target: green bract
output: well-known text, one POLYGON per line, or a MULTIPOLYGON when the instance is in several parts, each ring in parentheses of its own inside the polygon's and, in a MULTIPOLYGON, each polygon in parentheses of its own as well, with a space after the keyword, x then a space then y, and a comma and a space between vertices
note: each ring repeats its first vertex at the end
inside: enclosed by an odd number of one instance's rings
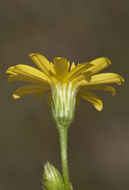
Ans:
POLYGON ((57 127, 69 127, 74 118, 75 107, 76 97, 77 90, 71 82, 67 83, 59 83, 54 86, 52 90, 52 112, 53 118, 56 123, 57 127))

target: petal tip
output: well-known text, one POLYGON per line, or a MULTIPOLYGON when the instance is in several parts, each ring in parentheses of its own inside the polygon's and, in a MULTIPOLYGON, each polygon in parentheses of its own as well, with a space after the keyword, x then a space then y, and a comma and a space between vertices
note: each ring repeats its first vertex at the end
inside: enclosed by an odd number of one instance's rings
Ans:
POLYGON ((110 60, 107 58, 106 59, 109 65, 111 65, 112 64, 110 60))
POLYGON ((111 87, 111 91, 113 97, 114 96, 116 95, 116 91, 115 88, 111 87))
POLYGON ((37 54, 38 53, 31 53, 30 52, 29 57, 31 57, 37 54))
POLYGON ((6 74, 10 74, 8 68, 5 72, 6 74))
POLYGON ((116 95, 116 91, 114 91, 113 93, 112 91, 112 96, 115 96, 116 95))
POLYGON ((10 73, 14 70, 14 66, 12 66, 8 68, 5 72, 7 74, 12 74, 10 73))
POLYGON ((96 104, 95 107, 97 110, 97 111, 101 112, 99 111, 102 111, 103 107, 103 104, 100 105, 96 104))
POLYGON ((14 99, 18 99, 22 96, 20 96, 14 93, 13 96, 14 99))
POLYGON ((98 102, 95 103, 94 106, 97 110, 98 111, 100 111, 98 112, 102 111, 103 107, 103 103, 99 98, 98 102))
POLYGON ((125 81, 123 77, 121 77, 121 82, 124 83, 125 81))
POLYGON ((124 78, 119 75, 119 77, 120 81, 116 84, 120 85, 125 82, 124 78))
POLYGON ((39 55, 40 57, 40 55, 43 56, 42 54, 38 53, 30 53, 29 55, 30 59, 31 57, 39 55))

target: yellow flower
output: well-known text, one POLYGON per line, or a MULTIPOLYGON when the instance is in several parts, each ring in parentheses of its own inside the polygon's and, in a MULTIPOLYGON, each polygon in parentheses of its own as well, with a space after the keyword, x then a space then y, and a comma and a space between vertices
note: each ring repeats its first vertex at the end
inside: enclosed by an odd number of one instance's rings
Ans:
POLYGON ((101 112, 103 105, 102 101, 93 93, 88 90, 103 90, 110 91, 114 97, 115 93, 115 89, 111 86, 106 85, 115 83, 119 85, 125 80, 119 75, 114 73, 106 73, 96 74, 107 67, 112 63, 108 59, 104 57, 98 58, 90 62, 85 62, 77 65, 76 67, 74 63, 70 64, 66 58, 57 57, 53 59, 53 63, 49 62, 47 58, 42 55, 37 53, 34 53, 29 55, 32 60, 38 68, 34 68, 30 66, 21 64, 11 67, 7 69, 6 73, 9 74, 8 80, 9 82, 16 81, 22 81, 26 82, 33 83, 19 88, 13 93, 13 98, 17 99, 25 95, 33 94, 40 99, 47 91, 48 95, 48 101, 51 106, 52 111, 52 115, 57 127, 59 133, 61 152, 62 169, 63 177, 60 174, 51 164, 47 163, 44 168, 43 183, 47 190, 51 189, 55 190, 62 189, 73 190, 72 185, 70 184, 68 168, 67 151, 67 129, 70 125, 74 118, 75 106, 77 104, 80 97, 92 103, 95 108, 101 112))
MULTIPOLYGON (((113 73, 107 73, 95 74, 111 65, 111 63, 108 59, 104 57, 98 58, 90 62, 86 62, 79 64, 75 66, 74 62, 70 65, 66 58, 57 57, 53 59, 53 63, 49 62, 47 58, 40 54, 36 53, 29 54, 29 56, 39 69, 34 68, 30 66, 21 64, 14 66, 8 68, 6 72, 9 75, 8 80, 9 82, 16 81, 23 81, 31 83, 35 83, 18 88, 13 94, 13 98, 17 99, 25 95, 32 94, 39 98, 43 96, 48 91, 48 96, 49 104, 51 101, 51 95, 55 88, 59 93, 61 88, 71 88, 70 95, 75 94, 77 102, 79 96, 93 104, 94 107, 99 111, 101 111, 103 106, 102 101, 93 93, 88 90, 104 90, 112 92, 113 97, 115 94, 115 90, 112 86, 107 86, 107 84, 117 83, 115 84, 121 85, 124 80, 120 75, 113 73), (75 91, 75 93, 72 92, 75 91)), ((64 96, 61 93, 60 96, 64 96)))
POLYGON ((125 80, 119 75, 114 73, 105 73, 95 74, 111 65, 111 63, 108 59, 104 57, 98 58, 90 62, 86 62, 79 64, 75 66, 74 62, 70 65, 69 61, 65 58, 58 57, 54 58, 53 63, 48 61, 48 59, 42 55, 37 53, 33 53, 29 55, 32 60, 38 68, 34 68, 30 66, 21 64, 11 67, 7 69, 6 73, 9 74, 8 80, 9 82, 16 81, 22 81, 31 83, 35 83, 18 88, 13 94, 14 99, 17 99, 25 95, 34 94, 37 98, 41 98, 48 91, 48 102, 50 106, 51 104, 52 110, 52 114, 55 121, 58 127, 63 126, 69 126, 74 118, 75 104, 79 102, 80 97, 84 99, 93 104, 94 107, 99 111, 101 111, 103 107, 103 102, 93 93, 88 90, 101 90, 110 91, 114 97, 116 90, 111 86, 107 86, 107 84, 111 84, 115 83, 119 85, 125 80))

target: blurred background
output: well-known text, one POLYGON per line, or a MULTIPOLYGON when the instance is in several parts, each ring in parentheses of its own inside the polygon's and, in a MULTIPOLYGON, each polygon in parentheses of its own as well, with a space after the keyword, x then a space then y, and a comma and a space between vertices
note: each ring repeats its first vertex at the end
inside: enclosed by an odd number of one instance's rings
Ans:
POLYGON ((74 121, 69 129, 69 158, 70 176, 74 189, 79 190, 129 190, 129 117, 128 84, 129 56, 129 0, 72 0, 68 1, 56 0, 0 0, 0 88, 0 154, 0 190, 41 190, 41 179, 44 163, 48 160, 61 171, 59 144, 57 129, 51 117, 51 111, 46 102, 46 97, 38 101, 33 95, 24 97, 19 100, 13 100, 12 95, 13 91, 19 86, 19 83, 8 83, 5 71, 8 67, 19 63, 32 65, 32 61, 28 58, 28 54, 34 52, 38 52, 43 54, 50 60, 57 56, 66 57, 68 60, 77 62, 89 61, 102 56, 108 57, 113 62, 112 66, 103 72, 114 72, 120 74, 125 78, 126 82, 122 87, 117 87, 117 94, 113 98, 109 92, 99 92, 99 96, 104 102, 104 107, 102 112, 97 112, 90 103, 82 100, 77 107, 74 121))

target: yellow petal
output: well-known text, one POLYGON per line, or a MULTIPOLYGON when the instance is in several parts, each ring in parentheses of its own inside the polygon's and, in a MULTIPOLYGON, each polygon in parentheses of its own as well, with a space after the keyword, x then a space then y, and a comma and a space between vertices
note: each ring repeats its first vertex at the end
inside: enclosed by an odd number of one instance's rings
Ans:
POLYGON ((88 91, 82 90, 81 90, 78 92, 81 97, 86 100, 93 104, 94 107, 99 111, 101 111, 103 107, 103 103, 102 102, 95 94, 88 91))
POLYGON ((95 85, 91 85, 89 86, 84 86, 80 87, 80 89, 85 90, 103 90, 111 92, 113 96, 117 93, 116 92, 115 88, 114 88, 110 86, 105 86, 95 85))
POLYGON ((13 94, 13 98, 15 99, 19 99, 21 97, 25 95, 31 94, 35 94, 36 95, 40 93, 40 96, 42 92, 42 96, 48 89, 48 88, 42 85, 27 85, 22 87, 21 87, 16 90, 13 94))
POLYGON ((113 73, 102 73, 100 74, 96 74, 98 75, 91 76, 89 80, 83 80, 80 82, 80 86, 84 86, 84 85, 88 86, 93 85, 102 85, 115 83, 119 85, 124 82, 124 80, 120 75, 113 73))
POLYGON ((69 66, 68 62, 66 58, 56 57, 55 59, 54 57, 53 63, 54 61, 54 65, 55 71, 56 73, 60 80, 61 78, 61 80, 65 79, 66 75, 67 77, 69 66))
POLYGON ((15 67, 16 66, 12 66, 10 67, 6 70, 6 74, 16 74, 13 72, 15 67))
POLYGON ((102 57, 100 58, 98 58, 88 63, 82 63, 75 67, 69 74, 69 79, 74 79, 78 80, 78 81, 88 77, 102 70, 110 65, 111 63, 109 59, 102 57))
MULTIPOLYGON (((81 63, 83 64, 79 64, 71 70, 68 76, 68 79, 71 80, 75 79, 78 80, 78 75, 80 78, 80 75, 84 75, 84 74, 88 69, 88 68, 92 67, 92 64, 90 63, 81 63)), ((84 76, 81 78, 86 78, 84 76)))
POLYGON ((108 58, 104 57, 99 57, 101 58, 97 58, 91 61, 90 63, 93 63, 91 64, 98 66, 96 65, 105 64, 103 65, 107 66, 111 65, 111 62, 108 58))
POLYGON ((76 63, 72 62, 70 70, 71 71, 75 68, 75 64, 76 63))
POLYGON ((16 65, 16 66, 10 69, 10 68, 8 69, 6 73, 11 74, 17 77, 14 77, 15 79, 19 77, 28 78, 33 81, 36 80, 36 82, 39 81, 39 83, 43 82, 49 84, 50 84, 50 80, 44 73, 37 69, 27 65, 16 65))
MULTIPOLYGON (((27 76, 24 76, 16 74, 17 75, 14 74, 9 76, 8 77, 8 82, 21 81, 33 83, 43 84, 43 82, 44 81, 38 81, 40 80, 33 79, 27 76)), ((45 85, 46 83, 47 82, 44 83, 45 85)))
POLYGON ((102 57, 95 59, 89 63, 93 64, 93 68, 90 68, 94 70, 94 73, 93 74, 98 72, 106 68, 111 65, 111 61, 107 58, 105 57, 102 57))
POLYGON ((48 74, 48 77, 50 72, 55 73, 54 69, 51 64, 46 57, 40 54, 36 53, 33 53, 29 55, 29 56, 32 60, 42 72, 44 72, 47 76, 48 74))
POLYGON ((68 60, 68 72, 70 67, 70 62, 68 60))
POLYGON ((97 73, 106 68, 110 65, 111 65, 111 64, 110 60, 104 57, 100 57, 102 58, 98 58, 90 62, 92 65, 89 69, 86 70, 84 74, 84 78, 86 78, 86 79, 90 77, 88 76, 91 76, 97 73))

